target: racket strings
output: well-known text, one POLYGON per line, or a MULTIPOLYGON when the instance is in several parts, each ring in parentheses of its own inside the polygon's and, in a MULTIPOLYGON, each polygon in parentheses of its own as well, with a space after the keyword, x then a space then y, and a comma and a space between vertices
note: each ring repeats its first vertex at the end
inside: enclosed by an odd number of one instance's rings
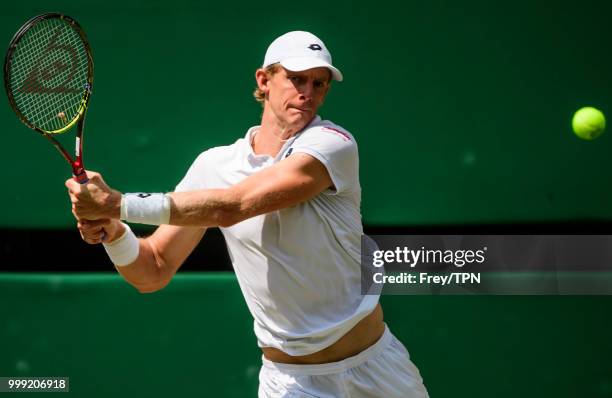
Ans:
POLYGON ((12 58, 10 86, 16 104, 22 114, 32 125, 49 132, 59 130, 70 124, 79 114, 83 106, 83 98, 88 87, 88 58, 86 49, 78 32, 62 19, 48 19, 40 22, 31 27, 21 39, 16 48, 12 58))
MULTIPOLYGON (((42 94, 46 94, 66 92, 70 90, 74 93, 81 94, 80 90, 71 89, 60 86, 66 74, 62 69, 75 68, 77 65, 67 65, 61 61, 66 59, 58 59, 58 55, 65 58, 67 54, 62 54, 62 50, 58 50, 50 47, 57 47, 62 45, 60 37, 62 30, 71 29, 65 25, 55 29, 51 36, 47 31, 46 35, 30 36, 35 40, 30 40, 34 50, 29 53, 38 55, 37 59, 43 61, 33 66, 23 82, 20 91, 24 93, 42 94), (47 82, 42 84, 39 80, 41 78, 47 82), (48 39, 44 36, 49 36, 49 40, 41 40, 41 38, 48 39), (52 72, 47 68, 53 68, 52 72), (61 73, 51 74, 57 71, 61 73)), ((63 113, 63 118, 57 118, 54 111, 51 115, 46 115, 39 113, 35 115, 38 119, 45 116, 47 120, 51 120, 55 122, 55 127, 61 127, 62 123, 71 120, 74 115, 75 111, 68 108, 63 113), (56 121, 60 121, 59 125, 56 121)), ((66 96, 56 95, 48 95, 46 100, 50 102, 51 109, 62 105, 66 105, 66 96)), ((32 99, 41 101, 42 95, 36 96, 29 96, 30 101, 29 105, 32 105, 32 99)), ((74 43, 68 43, 73 52, 76 53, 74 43)), ((76 56, 71 54, 69 58, 74 58, 79 62, 76 56)), ((49 22, 61 23, 57 19, 49 22)), ((75 64, 74 60, 70 59, 71 63, 75 64)), ((78 107, 78 100, 76 104, 78 107)))

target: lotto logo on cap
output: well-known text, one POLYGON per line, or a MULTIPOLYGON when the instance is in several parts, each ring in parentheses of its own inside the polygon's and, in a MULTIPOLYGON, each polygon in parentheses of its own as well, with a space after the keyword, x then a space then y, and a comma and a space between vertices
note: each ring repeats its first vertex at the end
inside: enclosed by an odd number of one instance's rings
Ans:
POLYGON ((279 63, 288 70, 293 71, 301 71, 319 67, 326 67, 331 71, 333 79, 338 81, 342 81, 343 77, 341 72, 332 65, 332 58, 330 53, 323 42, 317 37, 311 33, 302 31, 293 31, 285 34, 279 37, 272 42, 268 48, 265 56, 263 66, 264 68, 273 64, 279 63))

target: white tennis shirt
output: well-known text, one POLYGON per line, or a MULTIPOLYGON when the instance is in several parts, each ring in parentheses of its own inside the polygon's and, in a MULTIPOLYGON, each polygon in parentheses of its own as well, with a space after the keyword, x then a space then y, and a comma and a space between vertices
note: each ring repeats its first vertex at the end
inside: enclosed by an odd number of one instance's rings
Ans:
POLYGON ((362 229, 360 209, 361 192, 358 169, 359 165, 357 145, 353 136, 344 129, 317 116, 307 127, 288 140, 275 158, 268 155, 257 155, 253 152, 252 141, 260 126, 251 127, 245 136, 231 145, 213 148, 202 153, 194 162, 175 190, 180 191, 229 187, 294 153, 300 152, 310 154, 325 165, 336 189, 330 189, 309 200, 298 205, 251 218, 221 230, 225 238, 238 281, 254 320, 254 328, 260 347, 275 347, 290 355, 299 356, 316 352, 334 343, 374 309, 379 299, 376 295, 361 296, 360 251, 362 229))

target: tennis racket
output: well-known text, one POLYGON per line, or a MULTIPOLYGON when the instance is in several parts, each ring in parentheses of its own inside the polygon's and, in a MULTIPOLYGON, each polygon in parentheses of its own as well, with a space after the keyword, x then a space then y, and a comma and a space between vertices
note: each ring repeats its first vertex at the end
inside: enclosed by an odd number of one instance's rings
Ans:
POLYGON ((85 116, 91 94, 93 79, 93 61, 89 45, 84 31, 74 19, 59 13, 47 13, 35 17, 26 22, 16 33, 10 43, 6 55, 4 67, 4 84, 10 105, 22 122, 32 129, 40 133, 52 143, 71 166, 75 180, 82 184, 88 181, 84 168, 82 155, 83 131, 85 116), (74 159, 55 137, 70 130, 76 123, 77 127, 74 159))

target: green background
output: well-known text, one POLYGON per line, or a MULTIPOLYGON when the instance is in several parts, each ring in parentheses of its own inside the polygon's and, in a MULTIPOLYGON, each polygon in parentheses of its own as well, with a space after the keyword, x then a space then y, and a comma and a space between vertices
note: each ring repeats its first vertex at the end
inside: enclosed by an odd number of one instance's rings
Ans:
MULTIPOLYGON (((261 359, 252 330, 252 321, 233 274, 179 274, 166 289, 151 295, 140 295, 116 275, 0 275, 0 300, 10 305, 0 306, 0 376, 70 376, 70 396, 94 398, 114 396, 127 397, 255 397, 261 359)), ((610 300, 593 297, 413 296, 384 296, 382 300, 386 320, 392 331, 407 347, 420 370, 432 398, 514 398, 518 397, 599 398, 612 397, 612 372, 609 359, 612 354, 610 300)))
MULTIPOLYGON (((612 115, 610 36, 612 3, 605 1, 483 1, 338 2, 159 1, 34 1, 4 3, 0 17, 0 39, 7 43, 24 21, 41 12, 60 11, 77 18, 89 36, 95 59, 94 89, 85 132, 86 167, 102 172, 109 184, 122 191, 171 191, 196 156, 204 149, 233 142, 259 121, 260 109, 251 96, 254 71, 261 63, 267 45, 279 34, 298 29, 313 31, 325 41, 347 80, 334 86, 320 114, 352 131, 360 146, 364 224, 382 226, 538 222, 612 218, 612 139, 609 132, 594 142, 580 141, 570 130, 571 116, 576 109, 590 104, 612 115)), ((0 279, 0 375, 68 375, 74 396, 255 396, 259 360, 251 320, 232 275, 180 275, 169 287, 154 295, 139 295, 115 275, 2 275, 0 279)), ((606 297, 525 297, 387 296, 382 299, 390 327, 408 347, 433 397, 611 397, 612 391, 610 300, 606 297)), ((70 175, 66 164, 44 139, 20 124, 6 103, 0 107, 2 189, 0 227, 73 228, 74 224, 63 182, 70 175)))
MULTIPOLYGON (((371 225, 410 225, 517 222, 612 218, 611 158, 612 140, 608 134, 593 142, 582 142, 571 133, 571 116, 580 106, 592 105, 612 114, 610 24, 612 3, 605 1, 468 1, 352 2, 348 1, 263 3, 245 1, 201 2, 184 0, 164 1, 55 1, 51 4, 39 1, 5 3, 0 20, 0 39, 7 43, 23 21, 42 11, 59 10, 78 19, 89 36, 95 59, 95 82, 85 134, 86 167, 102 172, 112 186, 122 191, 172 190, 198 153, 207 148, 233 142, 259 121, 260 109, 251 96, 255 69, 261 64, 266 47, 278 35, 297 28, 314 32, 324 40, 347 79, 333 86, 321 115, 351 130, 360 146, 364 223, 371 225)), ((21 227, 65 227, 74 225, 63 183, 70 171, 48 143, 20 123, 7 105, 0 107, 4 151, 0 161, 4 181, 1 225, 21 227)))

